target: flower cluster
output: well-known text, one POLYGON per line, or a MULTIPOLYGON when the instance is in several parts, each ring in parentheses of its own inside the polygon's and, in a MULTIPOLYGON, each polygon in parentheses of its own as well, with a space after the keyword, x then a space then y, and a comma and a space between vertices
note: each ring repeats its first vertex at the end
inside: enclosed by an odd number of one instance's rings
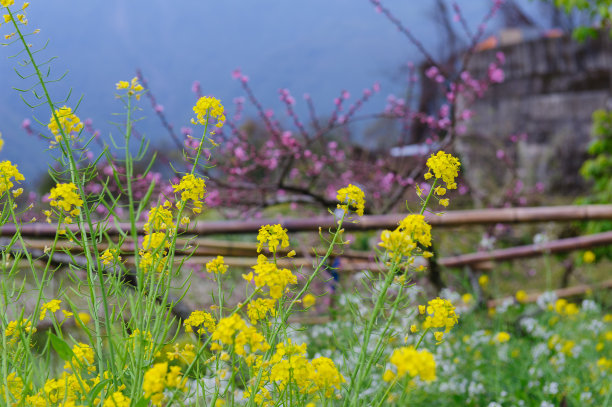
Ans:
POLYGON ((432 238, 431 233, 431 226, 425 221, 425 217, 422 215, 408 215, 401 221, 399 225, 399 229, 405 233, 411 236, 412 240, 421 244, 422 246, 427 247, 431 246, 431 242, 432 238))
POLYGON ((301 394, 310 394, 321 392, 327 398, 332 398, 336 392, 345 381, 344 377, 339 372, 332 360, 326 357, 319 357, 310 361, 306 358, 307 350, 306 344, 294 345, 290 339, 286 344, 282 342, 276 346, 276 351, 270 361, 271 366, 270 375, 270 380, 275 381, 281 390, 293 382, 301 394))
POLYGON ((25 180, 24 176, 19 172, 16 165, 14 165, 9 161, 2 161, 0 164, 0 195, 2 195, 9 190, 14 186, 13 180, 18 183, 25 180))
POLYGON ((109 395, 107 399, 104 402, 103 407, 131 407, 131 398, 127 397, 121 392, 117 391, 109 395))
POLYGON ((119 254, 119 250, 116 248, 109 248, 111 249, 107 249, 100 255, 100 259, 103 265, 109 265, 117 261, 121 261, 123 259, 122 258, 119 254))
MULTIPOLYGON (((431 226, 425 220, 424 215, 409 215, 402 220, 397 228, 393 231, 385 230, 381 233, 379 246, 383 247, 387 252, 391 260, 399 263, 403 258, 411 256, 418 243, 425 247, 431 246, 431 226)), ((424 257, 428 257, 432 254, 428 252, 423 252, 424 257)))
POLYGON ((251 272, 248 274, 242 276, 248 281, 254 281, 257 288, 268 286, 270 298, 279 299, 283 294, 288 284, 297 284, 297 278, 289 269, 278 269, 275 263, 269 262, 265 256, 259 254, 257 265, 251 267, 254 269, 255 275, 251 272))
POLYGON ((226 273, 228 269, 227 265, 225 265, 223 256, 216 256, 218 257, 206 263, 206 271, 209 273, 213 273, 218 275, 220 274, 224 274, 226 273))
POLYGON ((42 305, 40 309, 40 320, 42 320, 45 318, 47 311, 53 313, 57 312, 60 308, 61 300, 54 299, 42 305))
POLYGON ((188 174, 183 177, 178 185, 172 185, 173 192, 181 192, 180 202, 184 205, 191 199, 193 206, 192 212, 196 213, 200 213, 203 205, 202 200, 206 191, 206 186, 204 180, 192 174, 188 174))
POLYGON ((167 389, 184 389, 186 386, 186 381, 182 376, 180 367, 176 366, 168 366, 167 362, 154 364, 144 375, 143 388, 145 397, 149 399, 154 406, 163 406, 166 396, 163 392, 167 389))
POLYGON ((579 313, 579 309, 577 305, 573 303, 569 303, 566 299, 561 298, 556 301, 554 305, 554 311, 560 315, 565 316, 573 316, 579 313))
POLYGON ((34 329, 30 320, 21 319, 19 320, 14 320, 9 322, 4 333, 7 338, 9 338, 8 343, 12 344, 16 343, 22 333, 26 333, 27 334, 36 332, 37 330, 34 326, 34 329))
MULTIPOLYGON (((459 160, 450 154, 447 154, 440 150, 436 155, 432 154, 430 158, 429 157, 426 163, 429 170, 425 175, 426 180, 434 177, 437 179, 441 179, 446 185, 446 189, 456 189, 457 185, 454 180, 458 175, 460 164, 459 160)), ((443 187, 437 194, 442 195, 446 192, 443 187)))
POLYGON ((162 272, 166 266, 167 260, 167 250, 170 246, 170 238, 174 232, 173 228, 175 227, 172 216, 172 212, 169 210, 171 203, 167 201, 162 205, 151 208, 148 215, 148 220, 144 226, 145 234, 142 241, 141 249, 139 250, 140 262, 140 266, 147 272, 154 269, 158 272, 162 272))
POLYGON ((220 101, 213 97, 201 97, 193 108, 194 113, 198 116, 194 119, 190 121, 194 124, 206 125, 210 117, 213 117, 217 119, 216 127, 222 127, 225 122, 224 108, 220 101))
POLYGON ((94 364, 94 352, 92 348, 88 345, 83 343, 78 343, 73 346, 72 350, 74 354, 74 356, 70 362, 66 362, 63 369, 69 370, 86 369, 90 373, 95 372, 96 368, 94 364))
POLYGON ((282 228, 281 224, 276 224, 274 225, 269 225, 261 226, 257 238, 258 242, 257 250, 259 254, 262 250, 265 243, 267 243, 269 251, 272 253, 276 253, 279 245, 283 248, 289 247, 289 241, 287 233, 287 229, 282 228))
POLYGON ((398 228, 392 231, 387 230, 383 230, 380 237, 381 241, 378 245, 385 249, 390 256, 392 261, 399 262, 405 257, 409 257, 416 247, 416 243, 412 240, 411 236, 398 228))
POLYGON ((138 78, 134 77, 131 82, 123 81, 119 81, 116 85, 116 89, 119 90, 127 89, 128 96, 135 96, 136 100, 140 100, 140 98, 144 89, 142 85, 138 82, 138 78))
POLYGON ((233 349, 236 354, 247 358, 247 364, 252 365, 257 358, 255 352, 266 352, 270 347, 263 335, 257 331, 255 327, 249 325, 237 314, 221 319, 212 335, 211 339, 215 342, 211 346, 211 350, 215 351, 223 349, 223 346, 233 346, 233 349))
POLYGON ((5 401, 5 395, 7 392, 10 400, 10 396, 16 400, 20 400, 22 396, 24 389, 24 384, 22 379, 13 372, 8 374, 6 378, 7 387, 5 387, 4 383, 0 383, 0 396, 5 401))
POLYGON ((389 360, 391 364, 396 368, 395 374, 392 370, 386 370, 383 376, 384 381, 389 381, 398 380, 407 375, 413 378, 419 377, 423 381, 432 381, 436 380, 436 365, 433 354, 426 350, 418 350, 412 346, 398 348, 394 350, 389 360))
POLYGON ((250 320, 251 324, 255 325, 258 321, 266 318, 267 314, 274 316, 276 315, 275 304, 276 306, 276 299, 273 298, 269 299, 262 298, 258 298, 250 302, 247 307, 247 313, 250 320))
MULTIPOLYGON (((83 201, 77 193, 77 187, 72 183, 58 183, 56 187, 52 188, 49 197, 51 207, 59 207, 63 212, 68 212, 70 216, 66 216, 63 220, 67 223, 72 223, 71 216, 77 216, 81 213, 80 209, 83 205, 83 201)), ((47 221, 50 222, 51 211, 44 211, 47 217, 47 221)))
POLYGON ((446 299, 441 299, 439 297, 428 302, 427 307, 420 305, 419 308, 419 313, 427 315, 423 326, 425 329, 434 328, 442 328, 445 330, 435 332, 434 334, 439 344, 442 340, 443 334, 450 331, 452 327, 458 323, 458 317, 455 312, 455 308, 450 301, 446 299))
POLYGON ((148 221, 143 226, 145 233, 157 232, 164 231, 169 229, 172 230, 175 226, 173 219, 173 215, 170 209, 172 205, 169 201, 165 201, 163 205, 155 206, 150 209, 148 217, 148 221))
POLYGON ((358 187, 350 184, 346 187, 338 190, 336 199, 340 202, 337 207, 343 210, 346 214, 352 208, 358 216, 363 216, 365 208, 365 193, 358 187))
POLYGON ((186 332, 193 332, 193 327, 198 328, 197 333, 201 335, 204 334, 205 330, 210 333, 214 331, 216 323, 214 317, 209 313, 204 311, 200 311, 196 310, 191 313, 189 317, 183 323, 186 332))
POLYGON ((83 128, 83 124, 78 117, 73 113, 71 108, 64 106, 54 111, 54 115, 50 118, 49 124, 47 126, 55 137, 55 139, 52 144, 58 143, 62 140, 63 136, 75 138, 75 133, 79 133, 83 128))

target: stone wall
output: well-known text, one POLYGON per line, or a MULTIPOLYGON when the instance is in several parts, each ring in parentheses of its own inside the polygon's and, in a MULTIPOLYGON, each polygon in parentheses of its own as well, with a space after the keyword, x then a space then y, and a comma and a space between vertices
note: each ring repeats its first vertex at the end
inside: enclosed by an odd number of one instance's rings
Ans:
POLYGON ((591 116, 595 110, 611 106, 611 96, 612 44, 606 34, 597 39, 580 44, 568 37, 537 39, 481 52, 473 57, 470 70, 477 78, 485 76, 489 63, 495 59, 495 52, 502 51, 506 57, 504 82, 491 87, 484 98, 478 101, 472 106, 475 116, 469 125, 467 134, 460 139, 459 148, 478 169, 470 174, 477 185, 486 184, 484 178, 495 172, 500 172, 499 163, 490 159, 503 144, 510 134, 527 133, 528 139, 518 146, 518 163, 524 179, 529 185, 541 180, 549 191, 578 195, 585 186, 577 171, 587 156, 585 150, 590 138, 591 116))

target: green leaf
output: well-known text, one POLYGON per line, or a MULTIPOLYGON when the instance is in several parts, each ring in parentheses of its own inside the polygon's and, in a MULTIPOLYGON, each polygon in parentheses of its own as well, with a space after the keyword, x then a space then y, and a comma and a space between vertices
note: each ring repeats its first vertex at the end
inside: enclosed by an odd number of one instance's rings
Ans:
POLYGON ((112 381, 109 379, 107 379, 100 382, 93 387, 90 391, 87 397, 86 404, 87 405, 94 405, 94 401, 101 392, 106 385, 112 381))
POLYGON ((598 34, 597 30, 595 28, 582 26, 584 27, 579 27, 574 30, 573 34, 573 38, 580 42, 584 42, 586 39, 591 38, 597 38, 598 34))
POLYGON ((147 399, 143 397, 137 402, 139 403, 136 403, 135 407, 147 407, 148 405, 148 399, 147 399))
POLYGON ((49 336, 50 340, 52 346, 60 357, 65 361, 71 361, 74 356, 75 356, 73 352, 67 343, 62 339, 58 337, 53 333, 49 332, 49 336))

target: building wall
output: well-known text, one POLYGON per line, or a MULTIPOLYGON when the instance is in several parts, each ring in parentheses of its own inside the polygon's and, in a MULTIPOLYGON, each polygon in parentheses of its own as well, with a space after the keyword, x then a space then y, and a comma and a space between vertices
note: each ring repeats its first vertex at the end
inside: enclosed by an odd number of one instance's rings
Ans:
POLYGON ((485 76, 489 63, 495 59, 495 53, 501 51, 506 55, 505 82, 491 87, 484 98, 479 100, 472 106, 475 116, 470 123, 467 134, 460 139, 459 148, 478 169, 469 174, 473 182, 486 184, 485 177, 496 172, 503 178, 503 170, 497 161, 490 158, 500 148, 514 148, 506 141, 511 134, 527 133, 528 139, 515 148, 520 170, 527 183, 543 182, 547 189, 566 194, 578 194, 585 186, 577 172, 586 157, 586 147, 590 139, 591 117, 595 110, 611 106, 612 47, 607 35, 602 35, 597 39, 580 44, 567 37, 536 39, 481 52, 474 56, 469 70, 477 77, 485 76))

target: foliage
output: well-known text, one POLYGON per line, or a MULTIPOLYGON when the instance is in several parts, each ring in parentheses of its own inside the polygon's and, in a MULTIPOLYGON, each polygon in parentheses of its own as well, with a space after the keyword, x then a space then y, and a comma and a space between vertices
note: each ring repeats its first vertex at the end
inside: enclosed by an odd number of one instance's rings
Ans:
MULTIPOLYGON (((603 27, 607 27, 608 30, 612 30, 612 27, 609 27, 612 14, 611 15, 612 0, 554 0, 555 5, 561 8, 568 14, 575 10, 582 11, 588 13, 590 17, 594 19, 603 27)), ((598 35, 599 29, 594 26, 589 27, 585 26, 575 28, 573 35, 578 41, 584 41, 589 38, 596 38, 598 35)), ((612 35, 612 31, 610 31, 610 35, 612 35)))
MULTIPOLYGON (((584 179, 592 183, 592 191, 590 195, 579 199, 577 203, 584 204, 609 204, 612 200, 612 112, 601 109, 594 112, 593 117, 592 140, 588 148, 588 154, 593 157, 586 160, 581 168, 580 172, 584 179)), ((590 234, 595 233, 599 233, 612 230, 612 221, 602 221, 600 222, 587 222, 584 227, 584 231, 590 234)), ((592 249, 595 254, 597 259, 606 258, 612 258, 612 250, 606 246, 592 249)))

